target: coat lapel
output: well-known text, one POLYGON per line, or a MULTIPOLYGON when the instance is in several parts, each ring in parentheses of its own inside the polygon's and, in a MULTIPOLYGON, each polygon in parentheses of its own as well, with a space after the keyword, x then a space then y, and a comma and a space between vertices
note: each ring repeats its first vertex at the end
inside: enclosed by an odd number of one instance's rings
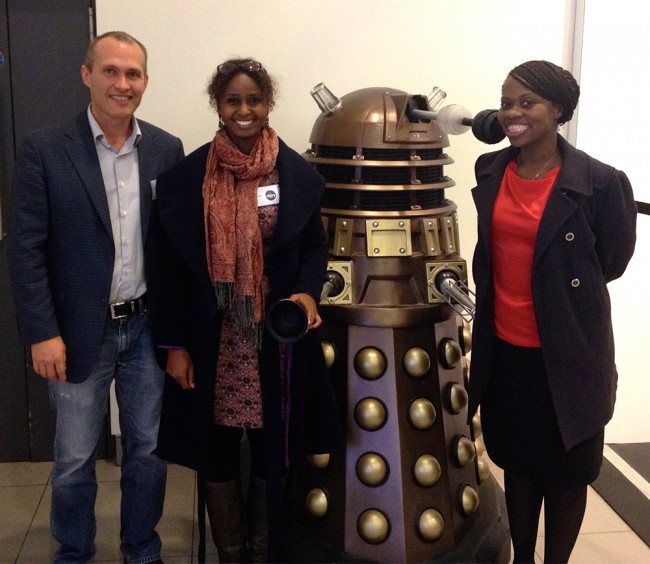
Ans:
POLYGON ((107 198, 98 158, 86 112, 82 112, 77 118, 66 133, 66 138, 64 142, 64 148, 77 172, 86 191, 97 212, 108 235, 113 237, 107 198))
MULTIPOLYGON (((494 204, 499 188, 499 183, 491 180, 487 184, 481 185, 480 189, 474 189, 473 196, 477 212, 477 217, 485 219, 479 221, 477 227, 480 233, 479 240, 483 240, 487 245, 491 238, 492 217, 494 204)), ((487 250, 489 255, 489 247, 487 250)))
POLYGON ((151 213, 152 199, 153 199, 152 192, 151 181, 155 179, 151 172, 155 155, 155 145, 151 131, 141 122, 139 122, 142 136, 138 145, 138 159, 140 190, 140 200, 141 228, 144 240, 148 231, 148 227, 151 213))
POLYGON ((490 240, 491 242, 492 221, 494 205, 499 191, 504 171, 507 165, 514 156, 514 152, 512 148, 507 148, 499 153, 490 164, 483 168, 480 163, 477 166, 477 176, 478 186, 473 189, 472 193, 477 211, 477 217, 479 218, 478 229, 480 233, 479 240, 484 242, 486 246, 485 251, 487 257, 491 257, 490 240))
POLYGON ((184 245, 176 250, 193 271, 197 280, 209 280, 206 261, 206 246, 204 225, 202 189, 209 144, 206 144, 189 155, 177 166, 164 174, 157 195, 160 211, 160 220, 163 227, 171 241, 185 241, 184 245))
POLYGON ((562 156, 563 162, 556 184, 553 188, 541 218, 535 246, 534 261, 538 261, 557 232, 578 207, 578 199, 583 195, 588 195, 591 190, 583 181, 586 162, 583 155, 558 135, 558 141, 562 156))
POLYGON ((569 217, 577 209, 577 203, 568 196, 565 190, 562 190, 558 178, 558 183, 554 188, 549 197, 540 222, 535 245, 534 260, 536 263, 540 258, 557 232, 569 217))

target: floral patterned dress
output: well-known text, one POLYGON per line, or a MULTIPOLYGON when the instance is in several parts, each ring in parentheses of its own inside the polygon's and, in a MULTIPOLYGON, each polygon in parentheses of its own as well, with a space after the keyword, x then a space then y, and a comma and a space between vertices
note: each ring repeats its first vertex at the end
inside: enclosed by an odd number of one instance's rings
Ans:
MULTIPOLYGON (((214 421, 220 425, 244 428, 259 428, 263 427, 261 389, 258 353, 254 343, 236 325, 232 309, 223 311, 223 315, 214 398, 214 421)), ((278 205, 266 205, 258 208, 259 222, 263 245, 263 254, 267 254, 277 219, 278 205)), ((278 173, 275 169, 261 181, 260 186, 278 185, 278 173)), ((268 295, 268 280, 263 277, 264 295, 268 295)))

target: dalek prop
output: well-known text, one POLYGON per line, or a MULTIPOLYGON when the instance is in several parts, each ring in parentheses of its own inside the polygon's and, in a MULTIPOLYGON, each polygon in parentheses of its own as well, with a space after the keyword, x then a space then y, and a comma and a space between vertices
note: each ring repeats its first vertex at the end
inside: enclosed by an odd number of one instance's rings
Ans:
POLYGON ((467 284, 467 264, 460 254, 457 208, 445 193, 456 183, 444 174, 444 166, 454 162, 445 151, 449 135, 471 130, 478 139, 493 144, 505 138, 492 109, 474 116, 458 105, 438 108, 446 93, 435 87, 429 96, 411 94, 390 88, 365 88, 337 98, 321 83, 311 91, 322 112, 312 128, 310 149, 303 155, 327 181, 321 209, 330 245, 328 269, 319 309, 324 322, 319 331, 346 435, 346 451, 308 456, 307 469, 289 475, 282 552, 286 561, 465 562, 507 562, 511 551, 503 493, 489 471, 478 416, 467 425, 467 385, 473 303, 467 284))

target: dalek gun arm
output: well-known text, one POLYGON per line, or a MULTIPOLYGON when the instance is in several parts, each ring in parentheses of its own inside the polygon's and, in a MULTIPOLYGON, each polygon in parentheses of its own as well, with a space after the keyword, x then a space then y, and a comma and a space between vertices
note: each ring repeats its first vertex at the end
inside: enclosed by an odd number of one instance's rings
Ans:
POLYGON ((321 301, 331 296, 337 296, 343 292, 345 285, 345 281, 343 277, 340 273, 333 270, 327 270, 325 279, 321 293, 320 298, 321 301))
POLYGON ((475 303, 473 299, 475 295, 463 281, 459 278, 457 274, 450 270, 443 270, 436 275, 435 282, 437 288, 445 297, 445 301, 464 319, 469 322, 473 320, 475 315, 475 303))

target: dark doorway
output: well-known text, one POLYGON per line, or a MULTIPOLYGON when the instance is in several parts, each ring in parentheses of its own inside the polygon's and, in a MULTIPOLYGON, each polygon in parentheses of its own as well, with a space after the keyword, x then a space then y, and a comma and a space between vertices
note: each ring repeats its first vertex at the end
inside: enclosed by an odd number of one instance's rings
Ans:
MULTIPOLYGON (((40 127, 67 120, 85 108, 89 100, 87 90, 80 79, 80 66, 89 41, 94 32, 94 0, 0 0, 0 462, 51 460, 54 417, 49 405, 46 382, 32 372, 27 362, 26 350, 20 342, 8 285, 6 261, 7 231, 7 208, 10 203, 10 181, 17 148, 26 132, 40 127)), ((105 454, 106 446, 103 440, 101 454, 105 454)))

